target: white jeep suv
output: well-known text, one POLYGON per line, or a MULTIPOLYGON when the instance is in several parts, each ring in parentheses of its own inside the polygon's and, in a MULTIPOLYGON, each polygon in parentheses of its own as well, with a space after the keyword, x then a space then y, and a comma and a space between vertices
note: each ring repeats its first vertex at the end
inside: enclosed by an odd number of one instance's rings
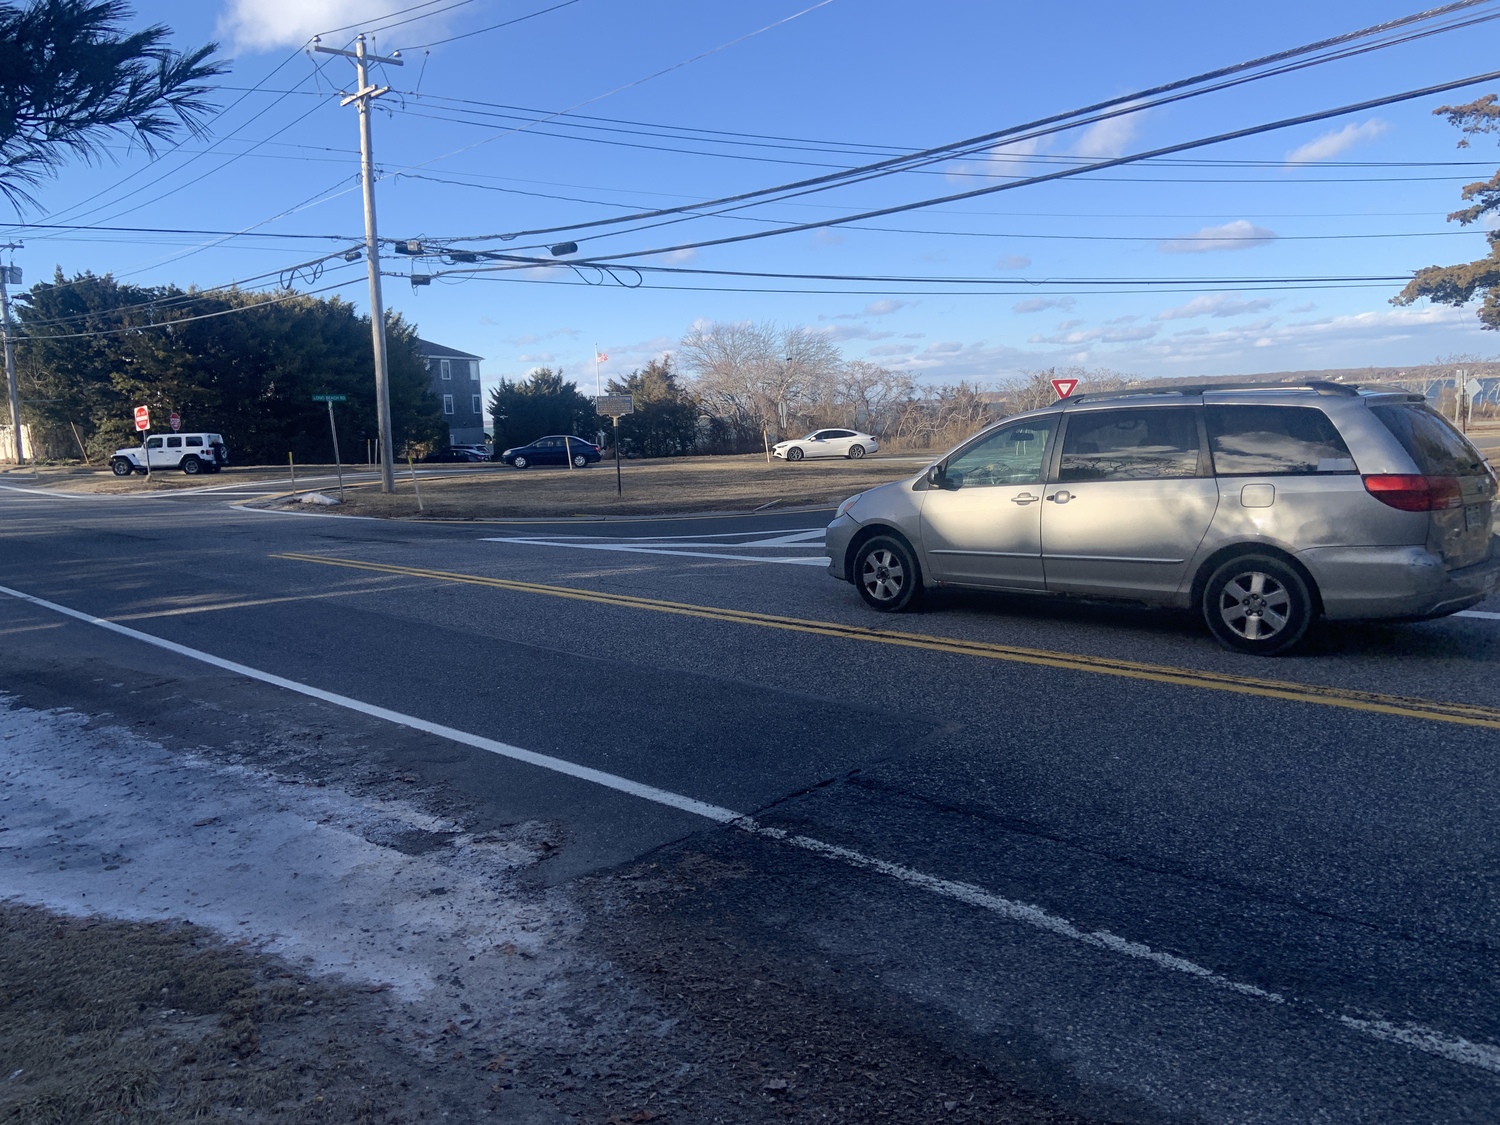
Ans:
POLYGON ((221 435, 212 433, 192 433, 188 434, 154 435, 148 438, 144 447, 129 447, 116 450, 109 461, 115 475, 123 477, 135 472, 146 474, 149 460, 149 469, 180 469, 185 473, 217 472, 229 462, 227 450, 221 435))

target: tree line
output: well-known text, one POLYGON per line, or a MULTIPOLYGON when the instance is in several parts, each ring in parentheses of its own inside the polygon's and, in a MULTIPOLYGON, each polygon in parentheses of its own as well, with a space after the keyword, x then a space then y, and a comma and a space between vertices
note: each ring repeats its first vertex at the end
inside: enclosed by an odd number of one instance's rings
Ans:
MULTIPOLYGON (((343 449, 362 460, 366 440, 377 437, 370 321, 345 301, 297 295, 135 286, 86 272, 67 279, 61 273, 16 295, 18 378, 25 422, 31 427, 33 448, 53 457, 80 456, 96 462, 117 448, 138 442, 131 416, 136 405, 150 406, 154 429, 165 430, 168 414, 179 413, 184 429, 222 432, 237 463, 284 463, 288 453, 303 461, 326 462, 332 458, 325 406, 312 400, 314 394, 347 394, 348 400, 336 407, 343 449)), ((386 319, 393 427, 398 456, 409 443, 424 446, 445 443, 448 430, 417 347, 416 329, 394 313, 386 319)))
MULTIPOLYGON (((810 329, 739 323, 698 325, 682 339, 674 353, 654 359, 628 376, 609 379, 610 394, 632 394, 636 411, 620 420, 620 446, 626 454, 650 457, 759 451, 783 439, 825 427, 855 427, 901 447, 927 450, 952 444, 997 418, 1054 401, 1053 378, 1074 377, 1094 391, 1125 386, 1127 377, 1104 369, 1056 368, 1026 372, 1020 381, 989 389, 968 381, 938 386, 920 384, 912 374, 862 360, 846 360, 832 342, 810 329)), ((610 433, 610 421, 595 415, 593 402, 559 371, 544 367, 519 380, 504 379, 488 399, 498 450, 566 431, 587 438, 610 433)))

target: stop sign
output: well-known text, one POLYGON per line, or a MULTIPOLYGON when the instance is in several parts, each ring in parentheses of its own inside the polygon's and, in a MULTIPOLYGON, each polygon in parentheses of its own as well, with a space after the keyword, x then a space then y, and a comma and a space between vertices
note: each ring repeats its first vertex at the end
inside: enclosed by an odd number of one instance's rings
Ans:
POLYGON ((150 429, 150 419, 149 408, 143 405, 135 408, 134 413, 135 426, 138 431, 143 432, 150 429))
POLYGON ((174 433, 179 431, 181 427, 181 418, 178 413, 174 412, 169 415, 170 428, 174 433))

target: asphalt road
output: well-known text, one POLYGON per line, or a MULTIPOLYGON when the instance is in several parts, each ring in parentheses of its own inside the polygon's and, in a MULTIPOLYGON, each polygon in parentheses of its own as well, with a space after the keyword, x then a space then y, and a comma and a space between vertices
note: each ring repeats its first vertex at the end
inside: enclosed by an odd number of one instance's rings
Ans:
POLYGON ((0 587, 50 604, 0 596, 0 690, 25 706, 67 706, 186 743, 253 738, 258 724, 293 721, 355 740, 370 760, 413 771, 461 796, 477 820, 553 819, 566 829, 548 879, 691 854, 737 874, 706 881, 672 916, 686 940, 732 938, 835 989, 839 1003, 891 1021, 1087 1116, 1147 1122, 1493 1122, 1500 1118, 1500 793, 1495 682, 1500 616, 1322 629, 1302 655, 1269 662, 1224 653, 1186 616, 979 596, 943 596, 908 618, 877 618, 818 565, 825 513, 556 525, 411 524, 241 510, 216 493, 86 498, 0 491, 0 587), (113 632, 58 607, 138 633, 113 632))

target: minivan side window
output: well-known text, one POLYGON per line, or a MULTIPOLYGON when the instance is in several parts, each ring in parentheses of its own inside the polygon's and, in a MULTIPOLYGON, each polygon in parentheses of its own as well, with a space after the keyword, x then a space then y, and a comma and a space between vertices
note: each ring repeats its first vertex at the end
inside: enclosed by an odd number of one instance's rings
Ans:
POLYGON ((1196 412, 1192 408, 1162 407, 1138 409, 1116 409, 1069 414, 1058 480, 1062 482, 1078 482, 1188 478, 1199 476, 1200 444, 1196 412))
POLYGON ((1259 405, 1208 405, 1204 408, 1216 475, 1223 476, 1298 475, 1328 473, 1353 473, 1358 470, 1347 446, 1328 416, 1318 408, 1259 405))
POLYGON ((1042 417, 1000 427, 953 457, 945 466, 946 488, 952 489, 1040 483, 1049 452, 1056 423, 1056 417, 1042 417))

